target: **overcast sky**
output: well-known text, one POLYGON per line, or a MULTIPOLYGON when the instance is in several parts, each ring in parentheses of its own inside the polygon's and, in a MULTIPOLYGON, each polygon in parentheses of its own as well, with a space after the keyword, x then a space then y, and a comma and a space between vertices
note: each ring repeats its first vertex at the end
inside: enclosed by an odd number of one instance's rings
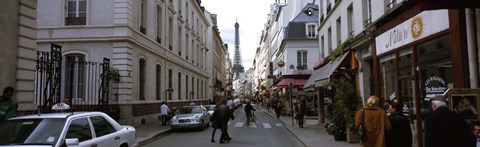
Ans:
POLYGON ((243 65, 246 70, 253 66, 253 60, 258 43, 260 35, 267 18, 271 4, 275 2, 274 0, 202 0, 202 6, 204 6, 206 10, 214 14, 217 14, 217 24, 220 31, 220 34, 224 42, 228 44, 229 53, 233 64, 233 60, 235 45, 234 46, 235 34, 235 29, 234 25, 237 19, 238 19, 240 35, 240 50, 242 58, 243 65))

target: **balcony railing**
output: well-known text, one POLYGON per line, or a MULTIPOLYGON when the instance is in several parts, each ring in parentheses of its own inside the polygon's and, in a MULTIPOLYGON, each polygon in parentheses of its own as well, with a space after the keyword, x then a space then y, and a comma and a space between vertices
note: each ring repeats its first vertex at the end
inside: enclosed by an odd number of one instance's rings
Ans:
POLYGON ((68 25, 86 25, 86 17, 66 17, 65 20, 65 24, 68 25))

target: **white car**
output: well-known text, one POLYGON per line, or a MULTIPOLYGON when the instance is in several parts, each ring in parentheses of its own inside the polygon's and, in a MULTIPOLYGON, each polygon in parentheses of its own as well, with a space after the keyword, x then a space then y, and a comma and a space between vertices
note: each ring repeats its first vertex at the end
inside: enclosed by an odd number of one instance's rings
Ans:
POLYGON ((187 128, 197 128, 201 130, 202 130, 210 125, 210 115, 205 107, 201 105, 198 105, 194 106, 185 106, 180 109, 179 110, 177 114, 171 119, 171 123, 170 125, 172 129, 173 130, 187 128))
POLYGON ((1 134, 0 141, 0 146, 42 146, 59 147, 63 146, 86 147, 133 147, 138 146, 136 138, 136 131, 134 127, 130 126, 124 126, 119 124, 105 113, 99 112, 72 112, 68 113, 56 113, 38 114, 11 118, 6 121, 0 123, 0 130, 1 134))

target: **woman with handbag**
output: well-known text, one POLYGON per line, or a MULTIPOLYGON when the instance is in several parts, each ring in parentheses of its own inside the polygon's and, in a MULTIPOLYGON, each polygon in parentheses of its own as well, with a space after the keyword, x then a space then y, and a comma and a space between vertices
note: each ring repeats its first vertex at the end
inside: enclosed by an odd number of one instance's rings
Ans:
POLYGON ((385 138, 385 134, 391 129, 391 125, 389 119, 386 114, 384 110, 378 106, 379 98, 373 95, 366 101, 366 106, 357 112, 355 122, 355 128, 359 128, 361 124, 364 128, 365 133, 361 138, 361 145, 364 147, 386 147, 385 138))

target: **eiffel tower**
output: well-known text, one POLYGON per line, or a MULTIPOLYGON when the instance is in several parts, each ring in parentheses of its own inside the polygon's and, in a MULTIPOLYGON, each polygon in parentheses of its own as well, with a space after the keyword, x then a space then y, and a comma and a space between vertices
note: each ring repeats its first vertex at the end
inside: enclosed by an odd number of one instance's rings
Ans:
POLYGON ((242 64, 241 53, 240 54, 239 39, 239 26, 238 21, 236 21, 235 26, 235 42, 234 59, 234 63, 232 68, 234 75, 234 79, 238 79, 239 78, 239 74, 244 72, 244 68, 242 64))

